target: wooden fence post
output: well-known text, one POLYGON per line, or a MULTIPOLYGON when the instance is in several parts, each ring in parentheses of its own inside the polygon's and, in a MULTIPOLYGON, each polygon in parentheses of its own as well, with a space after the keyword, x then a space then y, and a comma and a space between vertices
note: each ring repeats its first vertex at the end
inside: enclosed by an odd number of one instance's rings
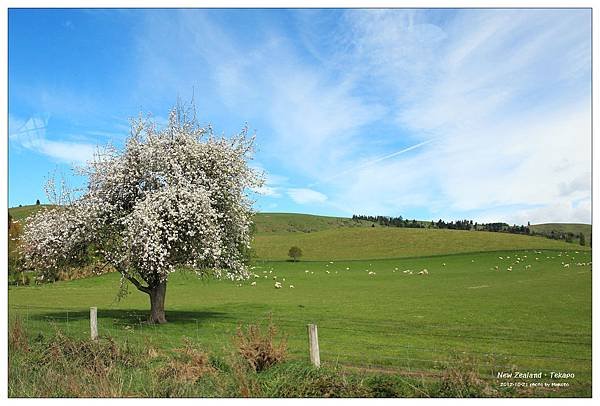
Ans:
POLYGON ((92 340, 96 340, 98 339, 97 318, 97 307, 91 307, 90 310, 90 320, 91 338, 92 340))
POLYGON ((309 342, 309 346, 310 360, 312 364, 316 367, 320 367, 320 359, 318 339, 317 325, 313 324, 308 324, 307 326, 309 342))

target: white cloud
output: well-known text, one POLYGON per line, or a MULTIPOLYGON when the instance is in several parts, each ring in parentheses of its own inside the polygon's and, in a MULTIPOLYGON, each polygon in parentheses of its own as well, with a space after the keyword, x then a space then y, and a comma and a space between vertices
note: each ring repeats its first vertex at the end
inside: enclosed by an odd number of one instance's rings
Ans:
POLYGON ((10 141, 15 145, 50 157, 63 162, 82 164, 92 159, 97 147, 89 143, 62 141, 51 140, 46 137, 47 122, 47 118, 37 117, 32 117, 26 120, 20 120, 11 116, 9 125, 10 131, 10 141))
POLYGON ((553 213, 556 222, 564 218, 583 218, 588 206, 576 202, 590 201, 590 105, 589 101, 590 29, 585 10, 464 10, 451 11, 387 10, 348 10, 341 19, 319 19, 319 12, 302 13, 299 25, 304 46, 320 62, 308 61, 295 47, 299 44, 265 27, 256 28, 259 46, 250 41, 241 43, 203 13, 181 13, 168 23, 149 24, 143 40, 141 85, 160 83, 157 95, 166 89, 188 90, 194 77, 211 77, 200 86, 213 86, 220 102, 243 116, 266 121, 268 128, 258 131, 262 159, 283 174, 294 177, 294 184, 327 184, 327 196, 310 189, 287 187, 268 180, 263 191, 269 195, 285 192, 297 203, 324 202, 346 213, 404 214, 406 210, 426 210, 434 216, 464 215, 497 213, 500 220, 525 214, 542 218, 553 213), (401 155, 390 154, 434 137, 435 141, 401 155), (392 129, 384 133, 378 132, 378 123, 392 129), (324 22, 312 32, 314 20, 324 22))
POLYGON ((258 187, 251 189, 256 193, 264 196, 271 197, 281 197, 281 195, 277 188, 269 186, 260 186, 262 187, 258 187))
POLYGON ((436 141, 401 159, 378 162, 366 168, 356 164, 351 182, 332 182, 331 201, 348 212, 359 210, 388 214, 402 214, 407 210, 420 207, 443 216, 453 213, 462 213, 466 216, 494 211, 494 207, 511 207, 512 212, 494 212, 502 218, 530 217, 532 221, 569 219, 590 220, 590 205, 575 203, 581 199, 588 202, 591 198, 591 142, 589 88, 589 25, 581 13, 525 12, 513 11, 499 12, 469 10, 457 13, 456 18, 438 28, 445 32, 433 35, 434 28, 417 28, 423 18, 413 12, 371 13, 349 12, 354 51, 347 59, 349 65, 376 70, 378 86, 387 87, 394 95, 398 123, 423 140, 436 136, 436 141), (518 207, 532 205, 540 206, 522 213, 518 207), (424 29, 430 32, 426 36, 418 33, 424 29))
POLYGON ((299 204, 324 203, 327 199, 327 196, 317 191, 305 188, 291 188, 287 190, 288 195, 291 197, 293 201, 299 204))

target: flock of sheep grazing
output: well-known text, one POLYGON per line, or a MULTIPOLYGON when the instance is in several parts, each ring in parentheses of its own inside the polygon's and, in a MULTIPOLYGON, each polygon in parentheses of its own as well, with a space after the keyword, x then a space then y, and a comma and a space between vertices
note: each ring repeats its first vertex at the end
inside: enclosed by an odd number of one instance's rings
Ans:
MULTIPOLYGON (((515 254, 514 259, 511 263, 506 269, 506 271, 512 271, 514 266, 524 263, 527 259, 527 255, 519 256, 515 254)), ((564 257, 568 259, 575 260, 575 256, 569 252, 561 252, 557 254, 557 257, 564 257)), ((593 262, 577 262, 575 266, 591 266, 593 262)), ((564 268, 570 268, 571 263, 562 261, 561 264, 564 268)), ((499 256, 498 259, 503 260, 509 260, 512 258, 510 256, 502 257, 504 256, 499 256)), ((527 270, 532 269, 532 264, 526 264, 523 269, 527 270)), ((497 265, 492 268, 492 270, 499 271, 499 266, 497 265)), ((546 256, 546 259, 555 259, 555 256, 546 256)), ((544 253, 541 251, 533 251, 537 255, 544 253)), ((540 258, 536 256, 534 261, 540 261, 540 258)), ((579 251, 575 251, 575 254, 579 254, 579 251)))
MULTIPOLYGON (((507 261, 506 271, 511 272, 517 269, 532 270, 532 263, 525 263, 531 259, 524 253, 517 253, 512 256, 497 256, 500 261, 507 261)), ((273 288, 280 289, 284 287, 285 278, 278 278, 278 276, 273 274, 273 268, 267 270, 263 270, 261 275, 253 272, 253 277, 255 280, 250 283, 250 286, 257 286, 258 279, 271 279, 274 283, 273 288)), ((401 271, 404 275, 420 275, 424 276, 429 275, 429 270, 424 268, 419 271, 408 269, 401 271)), ((575 255, 580 253, 576 250, 574 254, 567 252, 561 252, 555 255, 559 257, 574 261, 575 255)), ((344 271, 343 269, 333 270, 325 269, 325 274, 337 274, 344 271)), ((365 270, 369 277, 374 277, 378 274, 374 271, 366 268, 365 270)), ((572 265, 581 266, 590 266, 592 262, 577 262, 572 265)), ((540 261, 542 251, 533 251, 536 255, 534 261, 540 261)), ((567 262, 561 261, 562 268, 570 268, 572 262, 567 262)), ((498 272, 501 268, 501 265, 495 265, 490 269, 498 272)), ((308 275, 314 275, 315 271, 307 269, 303 272, 308 275)), ((324 266, 328 268, 335 263, 331 261, 324 266)), ((446 262, 441 263, 442 269, 446 268, 446 262)), ((546 256, 546 259, 555 259, 555 256, 546 256)), ((391 271, 395 273, 400 269, 396 267, 391 271)), ((294 285, 290 284, 289 288, 294 290, 294 285)), ((346 271, 350 271, 350 267, 344 267, 346 271)), ((471 263, 475 263, 475 259, 471 259, 471 263)), ((251 267, 252 270, 261 267, 251 267)), ((369 268, 373 265, 369 263, 369 268)), ((242 284, 237 285, 242 287, 242 284)))

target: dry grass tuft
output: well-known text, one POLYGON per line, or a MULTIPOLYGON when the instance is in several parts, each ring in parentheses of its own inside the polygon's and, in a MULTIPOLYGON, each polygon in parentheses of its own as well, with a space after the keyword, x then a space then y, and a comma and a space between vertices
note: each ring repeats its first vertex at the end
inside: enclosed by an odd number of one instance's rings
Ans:
POLYGON ((21 351, 25 352, 29 351, 28 336, 24 328, 20 318, 16 318, 12 323, 9 329, 9 347, 11 351, 21 351))
POLYGON ((216 371, 211 364, 207 353, 198 349, 193 347, 192 343, 188 339, 184 339, 184 347, 174 350, 179 354, 176 358, 171 360, 165 365, 159 369, 158 374, 160 379, 170 379, 178 381, 191 382, 195 382, 206 374, 212 374, 216 371))
POLYGON ((286 358, 287 352, 287 343, 285 337, 281 338, 278 344, 274 342, 278 332, 276 328, 273 324, 270 315, 268 321, 267 331, 263 333, 260 326, 253 324, 248 326, 245 332, 239 325, 234 340, 236 349, 241 357, 247 361, 253 371, 260 372, 275 364, 282 362, 286 358))

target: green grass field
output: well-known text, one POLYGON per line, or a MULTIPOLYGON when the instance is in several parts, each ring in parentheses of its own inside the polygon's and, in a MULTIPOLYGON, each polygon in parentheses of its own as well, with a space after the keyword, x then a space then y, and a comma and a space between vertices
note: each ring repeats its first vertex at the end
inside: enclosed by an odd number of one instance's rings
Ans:
POLYGON ((30 331, 50 332, 55 325, 74 336, 85 337, 89 332, 88 317, 89 307, 98 306, 100 334, 141 342, 146 339, 163 348, 179 347, 182 337, 189 337, 212 351, 219 352, 228 346, 238 324, 246 324, 262 320, 272 311, 274 321, 289 337, 290 352, 294 358, 307 358, 306 323, 318 324, 322 361, 366 367, 373 366, 397 370, 434 371, 455 355, 475 357, 487 377, 500 370, 573 372, 572 390, 586 397, 591 389, 591 255, 587 251, 568 252, 544 250, 540 253, 510 250, 505 252, 436 256, 419 258, 332 262, 260 262, 253 270, 258 277, 241 284, 225 281, 202 281, 189 274, 175 274, 169 283, 167 295, 167 325, 151 326, 144 323, 148 307, 147 296, 135 291, 119 302, 115 301, 118 283, 117 274, 34 287, 9 288, 9 301, 11 318, 19 314, 30 331), (274 276, 284 284, 282 289, 274 289, 274 276), (423 268, 428 269, 429 275, 416 275, 423 268), (402 271, 413 270, 412 276, 402 271))
MULTIPOLYGON (((155 326, 145 323, 149 305, 148 297, 131 287, 129 295, 120 301, 116 299, 119 282, 117 274, 29 287, 9 287, 9 317, 21 319, 30 334, 50 335, 56 327, 73 337, 84 338, 89 335, 89 307, 98 306, 100 334, 143 345, 148 342, 165 350, 180 347, 184 336, 217 354, 227 352, 237 326, 264 321, 270 313, 274 322, 287 336, 292 359, 307 360, 306 323, 318 324, 321 355, 323 363, 406 373, 434 374, 449 363, 470 359, 478 365, 482 376, 496 382, 495 374, 500 371, 559 372, 575 373, 569 387, 550 393, 557 396, 591 396, 591 248, 540 237, 491 232, 373 227, 369 224, 340 218, 266 213, 256 217, 257 231, 254 243, 257 258, 253 270, 255 277, 240 284, 228 281, 200 280, 190 273, 174 273, 169 280, 166 304, 168 325, 155 326), (304 252, 301 262, 286 262, 288 248, 297 244, 304 252), (275 280, 282 283, 282 289, 274 289, 275 280), (428 269, 428 275, 417 275, 423 269, 428 269)), ((37 208, 30 206, 11 210, 15 218, 23 219, 37 208)), ((547 397, 548 391, 531 393, 547 397)))

